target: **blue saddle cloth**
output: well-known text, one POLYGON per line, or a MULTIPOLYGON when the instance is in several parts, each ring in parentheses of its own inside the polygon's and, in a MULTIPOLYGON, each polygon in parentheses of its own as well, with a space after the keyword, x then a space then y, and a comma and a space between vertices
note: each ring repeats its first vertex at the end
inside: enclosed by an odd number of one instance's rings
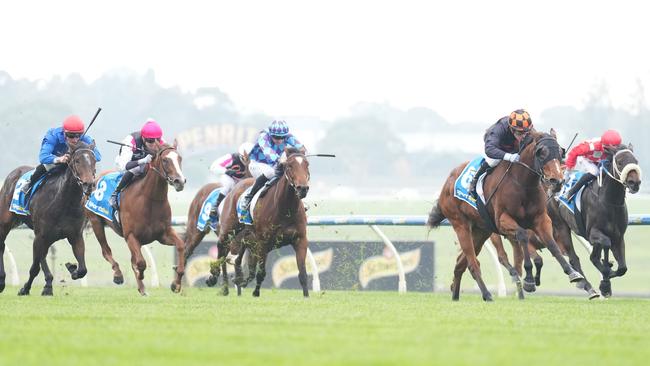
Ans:
POLYGON ((10 211, 15 213, 19 215, 30 216, 29 206, 29 202, 35 193, 41 185, 47 175, 45 174, 37 181, 31 189, 31 193, 27 198, 25 193, 22 192, 22 187, 27 184, 28 184, 35 170, 36 169, 32 169, 21 176, 18 180, 15 187, 10 206, 10 211))
POLYGON ((559 202, 568 209, 571 213, 575 214, 581 210, 580 205, 580 199, 583 192, 586 186, 583 186, 569 201, 565 197, 565 193, 574 186, 575 186, 577 182, 584 174, 583 172, 573 172, 563 186, 561 190, 558 194, 559 202))
MULTIPOLYGON (((456 180, 454 184, 454 196, 459 199, 466 202, 476 209, 477 207, 476 198, 470 194, 469 189, 470 184, 484 160, 484 157, 478 157, 473 160, 469 162, 461 173, 456 180)), ((478 184, 477 189, 478 191, 478 184)))
POLYGON ((218 217, 210 216, 210 213, 221 191, 221 188, 216 188, 210 193, 203 203, 197 220, 197 229, 201 231, 205 229, 206 225, 210 225, 212 230, 216 230, 218 223, 218 217))
MULTIPOLYGON (((114 215, 114 211, 109 202, 110 197, 116 188, 123 175, 123 172, 115 172, 107 174, 100 179, 97 184, 97 188, 92 193, 86 203, 85 208, 94 213, 112 222, 114 215)), ((120 198, 121 195, 118 195, 118 203, 120 198)))

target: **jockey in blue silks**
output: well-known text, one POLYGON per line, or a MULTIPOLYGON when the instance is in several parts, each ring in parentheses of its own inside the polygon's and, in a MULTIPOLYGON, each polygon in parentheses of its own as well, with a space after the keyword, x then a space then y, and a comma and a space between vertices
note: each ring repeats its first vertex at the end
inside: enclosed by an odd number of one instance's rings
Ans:
MULTIPOLYGON (((21 188, 26 195, 36 182, 45 174, 59 164, 67 164, 71 156, 67 153, 69 149, 68 144, 77 144, 80 140, 89 145, 93 144, 93 139, 87 135, 81 136, 85 130, 85 126, 81 118, 75 115, 71 115, 65 119, 61 127, 52 128, 47 131, 42 141, 39 157, 40 164, 37 166, 28 183, 21 188)), ((97 162, 101 161, 101 155, 96 146, 94 150, 95 157, 97 162)))
POLYGON ((278 162, 284 151, 285 147, 290 146, 305 152, 305 147, 291 134, 285 121, 281 120, 274 120, 267 129, 260 132, 257 142, 254 146, 250 154, 249 172, 256 179, 250 192, 245 196, 242 208, 248 210, 252 199, 257 192, 271 179, 275 176, 279 176, 283 173, 278 167, 278 162))

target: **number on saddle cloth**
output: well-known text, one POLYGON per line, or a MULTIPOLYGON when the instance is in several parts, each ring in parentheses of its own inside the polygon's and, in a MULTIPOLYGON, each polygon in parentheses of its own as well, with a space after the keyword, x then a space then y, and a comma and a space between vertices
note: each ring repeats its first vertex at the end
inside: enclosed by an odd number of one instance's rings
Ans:
POLYGON ((21 191, 24 186, 29 183, 30 179, 35 170, 32 169, 21 176, 16 183, 9 210, 19 215, 27 216, 30 215, 29 206, 29 202, 49 174, 45 174, 39 178, 37 182, 31 187, 31 191, 28 195, 21 191))

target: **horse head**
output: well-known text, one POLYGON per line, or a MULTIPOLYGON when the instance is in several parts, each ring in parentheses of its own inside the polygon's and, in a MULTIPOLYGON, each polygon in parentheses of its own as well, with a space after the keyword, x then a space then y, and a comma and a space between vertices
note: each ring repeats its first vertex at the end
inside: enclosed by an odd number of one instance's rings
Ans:
POLYGON ((549 133, 545 133, 533 131, 527 137, 522 150, 522 160, 532 161, 533 165, 532 171, 536 173, 541 179, 543 184, 550 186, 552 191, 555 193, 560 191, 563 181, 563 175, 560 162, 562 154, 562 149, 557 141, 555 132, 552 128, 549 133))
POLYGON ((96 163, 96 159, 94 151, 95 147, 95 143, 94 141, 89 145, 81 141, 74 144, 68 144, 68 153, 70 157, 68 164, 68 167, 79 185, 82 189, 84 195, 88 196, 93 190, 95 186, 96 163))
POLYGON ((284 152, 279 162, 286 178, 291 187, 293 188, 297 196, 301 199, 305 198, 308 192, 309 188, 310 173, 309 172, 309 163, 302 150, 286 147, 284 152))
POLYGON ((186 179, 183 174, 181 168, 182 158, 177 149, 177 141, 175 140, 173 145, 165 144, 160 144, 156 145, 154 158, 151 163, 152 169, 168 182, 168 184, 173 186, 177 192, 182 191, 186 182, 186 179))
POLYGON ((620 183, 625 187, 633 194, 638 192, 639 190, 642 178, 642 171, 634 154, 632 144, 626 145, 622 144, 620 145, 605 149, 607 156, 606 164, 611 168, 611 172, 607 168, 607 173, 616 181, 620 183))

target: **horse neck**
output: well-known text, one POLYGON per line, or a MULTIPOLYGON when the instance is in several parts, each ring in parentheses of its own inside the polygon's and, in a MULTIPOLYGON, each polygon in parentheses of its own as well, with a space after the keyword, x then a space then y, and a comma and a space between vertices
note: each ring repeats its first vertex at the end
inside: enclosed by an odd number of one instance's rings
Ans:
MULTIPOLYGON (((599 195, 603 195, 604 201, 609 204, 614 205, 623 205, 625 202, 626 190, 624 186, 609 175, 603 172, 603 180, 602 187, 599 188, 599 195)), ((613 174, 615 172, 610 172, 613 174)))
MULTIPOLYGON (((510 172, 511 176, 522 186, 536 186, 539 182, 539 175, 534 173, 525 167, 512 162, 512 165, 516 166, 516 169, 511 169, 510 172)), ((534 142, 531 142, 531 144, 524 148, 524 149, 520 155, 520 162, 525 164, 532 169, 536 169, 535 168, 534 148, 529 147, 532 145, 534 146, 534 142)))
POLYGON ((151 165, 148 170, 143 181, 141 194, 147 197, 150 197, 155 200, 166 200, 168 193, 168 185, 166 180, 152 168, 155 166, 151 165))
POLYGON ((294 190, 290 184, 286 176, 284 173, 279 180, 276 186, 276 190, 274 194, 274 198, 277 205, 277 210, 278 214, 283 215, 289 211, 296 210, 299 202, 299 200, 294 190))
POLYGON ((56 182, 57 186, 57 191, 56 197, 59 197, 68 200, 77 196, 80 200, 82 195, 82 190, 79 184, 78 184, 71 168, 67 167, 64 173, 60 176, 56 182))

